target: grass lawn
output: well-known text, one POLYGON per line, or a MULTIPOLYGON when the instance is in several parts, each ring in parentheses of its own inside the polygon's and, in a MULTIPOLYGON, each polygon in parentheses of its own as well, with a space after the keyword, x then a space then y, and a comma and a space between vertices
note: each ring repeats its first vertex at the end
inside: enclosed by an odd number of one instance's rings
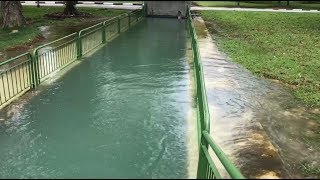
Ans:
MULTIPOLYGON (((64 7, 42 7, 38 8, 33 6, 23 6, 23 14, 27 19, 30 24, 25 27, 9 29, 0 29, 0 52, 7 48, 14 46, 23 44, 31 41, 37 37, 40 33, 38 28, 39 26, 52 25, 60 24, 71 25, 75 25, 83 21, 83 18, 67 18, 63 20, 49 20, 44 17, 45 14, 50 13, 58 12, 62 12, 64 7), (13 29, 17 29, 19 31, 16 33, 10 33, 13 29)), ((107 17, 113 17, 123 13, 128 12, 127 10, 105 9, 95 8, 78 8, 79 11, 90 13, 98 18, 107 17)))
MULTIPOLYGON (((286 1, 281 1, 281 4, 279 5, 278 1, 262 1, 260 2, 240 2, 240 7, 257 8, 281 8, 300 9, 320 9, 320 3, 316 4, 303 4, 299 2, 291 1, 290 2, 288 7, 286 1)), ((238 7, 238 5, 237 1, 193 1, 200 6, 215 7, 238 7)))
POLYGON ((283 13, 261 12, 247 12, 225 11, 200 11, 201 15, 204 19, 210 32, 216 35, 216 40, 219 47, 235 61, 239 63, 256 74, 265 77, 279 80, 292 88, 294 95, 299 99, 311 106, 320 107, 320 18, 320 14, 310 13, 283 13))

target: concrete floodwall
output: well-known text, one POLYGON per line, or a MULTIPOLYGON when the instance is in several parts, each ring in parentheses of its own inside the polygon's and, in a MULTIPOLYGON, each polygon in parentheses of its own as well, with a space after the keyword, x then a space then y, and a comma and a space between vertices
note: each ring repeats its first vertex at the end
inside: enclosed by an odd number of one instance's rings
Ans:
POLYGON ((191 4, 191 1, 145 1, 145 3, 147 7, 147 16, 157 16, 174 17, 178 17, 179 11, 181 12, 181 17, 184 18, 186 17, 187 13, 187 6, 191 4))

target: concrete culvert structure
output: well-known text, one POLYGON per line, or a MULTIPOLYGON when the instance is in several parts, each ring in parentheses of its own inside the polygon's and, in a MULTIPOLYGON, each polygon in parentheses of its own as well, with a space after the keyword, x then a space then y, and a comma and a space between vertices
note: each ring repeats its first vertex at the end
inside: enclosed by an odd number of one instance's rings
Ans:
POLYGON ((145 3, 147 10, 147 16, 152 16, 167 17, 171 17, 180 18, 178 17, 185 18, 187 15, 187 7, 191 5, 191 1, 147 1, 143 2, 145 3))

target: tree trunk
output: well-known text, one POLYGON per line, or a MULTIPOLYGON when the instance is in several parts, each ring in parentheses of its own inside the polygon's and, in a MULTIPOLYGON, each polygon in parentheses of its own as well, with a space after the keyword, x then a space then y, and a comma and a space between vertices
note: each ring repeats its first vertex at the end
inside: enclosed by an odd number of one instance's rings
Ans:
POLYGON ((77 1, 65 1, 65 4, 66 6, 64 10, 64 14, 69 16, 72 15, 78 15, 78 12, 76 8, 75 7, 76 3, 77 5, 77 1))
POLYGON ((4 28, 8 28, 17 27, 25 25, 26 21, 24 16, 22 14, 22 6, 20 2, 21 1, 1 1, 1 5, 2 21, 2 27, 4 28))

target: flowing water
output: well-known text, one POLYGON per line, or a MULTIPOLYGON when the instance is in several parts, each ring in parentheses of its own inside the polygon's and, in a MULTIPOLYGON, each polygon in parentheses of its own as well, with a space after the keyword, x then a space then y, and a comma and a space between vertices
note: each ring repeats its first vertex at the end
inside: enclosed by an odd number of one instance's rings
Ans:
POLYGON ((309 109, 304 107, 294 99, 289 90, 279 84, 269 80, 257 77, 239 65, 233 62, 217 48, 204 23, 201 18, 196 18, 194 22, 196 27, 199 41, 199 46, 204 68, 203 67, 211 118, 211 134, 221 147, 237 165, 246 177, 255 178, 285 178, 318 177, 314 174, 303 174, 302 165, 308 164, 314 167, 320 167, 319 126, 320 113, 319 109, 309 109))
POLYGON ((16 102, 19 106, 12 105, 1 111, 0 132, 0 178, 182 178, 195 177, 197 155, 196 118, 193 105, 191 75, 187 54, 187 38, 185 21, 159 18, 160 19, 146 19, 101 48, 47 87, 26 101, 22 98, 16 102))
MULTIPOLYGON (((96 178, 100 177, 137 178, 178 178, 195 177, 197 156, 196 128, 192 97, 192 74, 187 59, 188 44, 186 36, 185 22, 172 19, 148 19, 129 31, 122 34, 106 46, 100 49, 61 78, 51 84, 44 90, 38 90, 36 94, 28 93, 0 112, 0 178, 46 178, 81 177, 96 178)), ((308 165, 319 168, 319 128, 320 110, 307 108, 297 102, 287 89, 272 81, 256 77, 239 65, 228 59, 226 55, 220 52, 204 26, 203 22, 196 21, 200 50, 202 58, 211 117, 211 134, 226 153, 247 177, 256 178, 282 178, 319 177, 313 174, 303 175, 302 165, 308 165)), ((84 28, 80 26, 67 29, 59 28, 41 27, 44 36, 50 41, 62 34, 66 35, 84 28)))

